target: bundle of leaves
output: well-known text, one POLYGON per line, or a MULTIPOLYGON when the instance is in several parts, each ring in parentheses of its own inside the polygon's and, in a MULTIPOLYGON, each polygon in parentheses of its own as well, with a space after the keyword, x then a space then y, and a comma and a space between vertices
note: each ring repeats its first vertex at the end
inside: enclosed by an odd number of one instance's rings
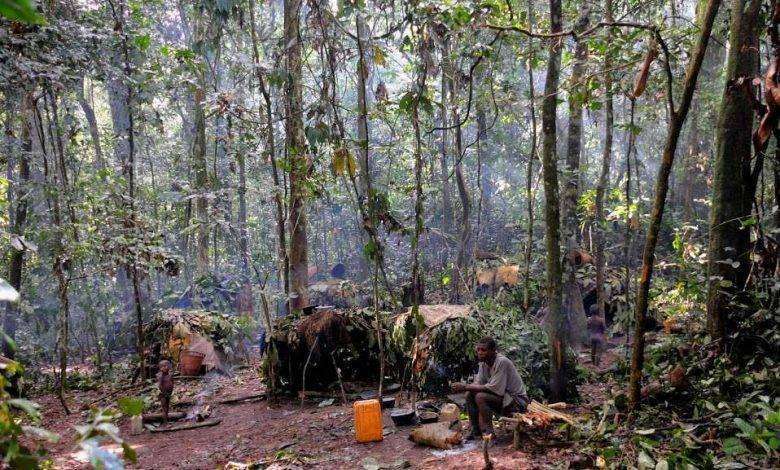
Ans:
MULTIPOLYGON (((266 379, 276 381, 267 385, 277 390, 292 393, 302 390, 303 384, 303 371, 307 361, 305 385, 307 390, 325 390, 337 387, 338 375, 336 368, 340 370, 342 380, 346 382, 377 382, 379 373, 380 357, 376 329, 374 325, 374 312, 370 309, 322 309, 309 315, 289 315, 276 321, 270 342, 269 353, 264 364, 266 379)), ((398 354, 388 345, 387 334, 390 315, 386 312, 379 312, 385 346, 385 372, 395 371, 398 354)))

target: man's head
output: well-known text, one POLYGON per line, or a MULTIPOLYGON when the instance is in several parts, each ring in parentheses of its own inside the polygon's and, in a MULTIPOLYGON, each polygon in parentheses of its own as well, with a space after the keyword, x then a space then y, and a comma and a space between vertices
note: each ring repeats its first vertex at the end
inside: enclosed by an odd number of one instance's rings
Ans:
POLYGON ((161 360, 158 365, 161 373, 166 374, 170 372, 172 366, 170 361, 168 360, 161 360))
POLYGON ((476 344, 476 352, 477 358, 479 362, 491 362, 495 359, 497 347, 496 342, 492 337, 486 336, 479 340, 476 344))

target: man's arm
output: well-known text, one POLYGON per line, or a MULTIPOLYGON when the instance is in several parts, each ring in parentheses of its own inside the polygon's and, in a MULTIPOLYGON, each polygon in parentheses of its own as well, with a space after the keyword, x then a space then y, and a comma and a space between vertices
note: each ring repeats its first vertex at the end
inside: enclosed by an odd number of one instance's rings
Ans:
POLYGON ((487 368, 484 364, 480 363, 478 373, 473 382, 469 384, 465 383, 456 383, 452 384, 453 391, 457 393, 462 392, 468 392, 477 393, 489 391, 489 390, 485 385, 489 380, 487 368))
POLYGON ((471 383, 469 384, 460 382, 456 382, 451 385, 452 390, 456 393, 465 392, 470 392, 475 393, 486 392, 490 391, 485 385, 477 383, 471 383))

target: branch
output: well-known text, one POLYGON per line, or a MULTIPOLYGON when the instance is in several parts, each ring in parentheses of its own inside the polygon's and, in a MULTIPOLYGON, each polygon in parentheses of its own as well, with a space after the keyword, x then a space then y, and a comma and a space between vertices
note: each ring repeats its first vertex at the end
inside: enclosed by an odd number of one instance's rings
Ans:
MULTIPOLYGON (((473 98, 473 73, 475 69, 482 61, 486 57, 483 55, 478 57, 476 61, 470 66, 468 75, 469 81, 469 89, 466 113, 461 121, 450 126, 434 127, 426 131, 426 136, 436 131, 453 129, 464 125, 469 120, 473 98)), ((501 38, 503 33, 500 30, 493 39, 487 46, 491 46, 497 42, 499 38, 501 38)))
POLYGON ((525 28, 518 26, 501 26, 488 23, 484 23, 483 27, 493 30, 504 32, 508 31, 521 33, 529 37, 535 38, 550 39, 570 36, 576 40, 589 36, 598 30, 607 27, 626 27, 638 29, 642 29, 657 32, 659 28, 655 25, 643 23, 620 21, 601 21, 590 28, 579 33, 574 29, 551 33, 537 33, 525 28))
POLYGON ((566 37, 571 37, 576 41, 591 35, 600 29, 607 27, 622 27, 638 29, 649 31, 660 44, 665 56, 665 72, 667 79, 667 105, 670 111, 670 115, 674 116, 677 112, 675 108, 673 92, 673 77, 671 67, 671 55, 667 45, 660 33, 660 28, 656 25, 652 24, 624 21, 601 21, 590 28, 579 33, 574 29, 552 33, 536 33, 528 29, 518 26, 503 26, 486 23, 483 26, 488 29, 504 32, 508 31, 517 32, 533 38, 543 38, 548 39, 566 37))

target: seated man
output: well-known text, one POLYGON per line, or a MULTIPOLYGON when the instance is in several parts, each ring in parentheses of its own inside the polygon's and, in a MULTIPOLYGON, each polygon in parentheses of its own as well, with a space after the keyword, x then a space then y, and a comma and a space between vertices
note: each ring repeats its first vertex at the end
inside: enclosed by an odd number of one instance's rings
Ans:
POLYGON ((466 405, 472 430, 466 440, 470 440, 479 437, 483 434, 493 434, 492 414, 507 415, 514 412, 524 412, 530 402, 523 382, 511 360, 503 355, 497 353, 495 340, 490 337, 484 337, 476 345, 476 353, 479 363, 479 370, 473 384, 457 383, 452 384, 452 388, 455 393, 466 391, 466 405))

